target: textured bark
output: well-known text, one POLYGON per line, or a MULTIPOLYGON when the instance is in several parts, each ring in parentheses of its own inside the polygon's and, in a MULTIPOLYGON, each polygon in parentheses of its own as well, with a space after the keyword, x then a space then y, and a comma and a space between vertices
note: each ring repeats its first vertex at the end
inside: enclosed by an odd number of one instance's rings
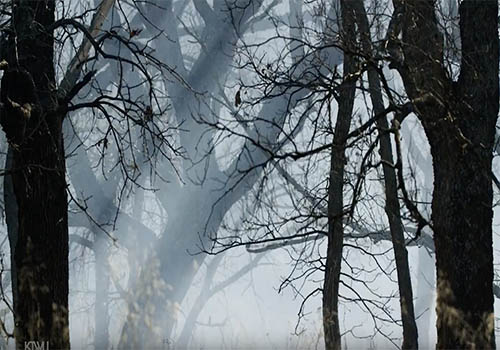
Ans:
POLYGON ((54 49, 53 34, 46 30, 54 21, 54 11, 55 1, 13 1, 13 30, 16 36, 11 45, 8 56, 9 69, 4 73, 1 84, 1 101, 3 105, 1 124, 7 136, 13 154, 12 181, 18 209, 18 236, 13 258, 18 279, 13 287, 17 290, 18 299, 14 306, 16 347, 23 350, 26 341, 49 341, 51 348, 69 349, 68 308, 68 241, 67 206, 64 153, 61 129, 63 116, 57 110, 57 102, 55 98, 54 49))
MULTIPOLYGON (((341 342, 338 309, 339 289, 344 235, 343 218, 344 207, 343 198, 343 190, 345 158, 345 145, 351 122, 356 88, 356 81, 351 81, 339 92, 339 105, 332 146, 328 193, 328 237, 327 256, 323 289, 323 321, 325 344, 327 350, 341 350, 341 342)), ((348 1, 341 1, 342 27, 342 33, 347 40, 344 44, 351 47, 351 40, 355 39, 354 12, 348 1)), ((356 58, 345 52, 344 57, 343 75, 345 79, 357 70, 356 58)))
POLYGON ((492 220, 492 203, 491 164, 499 99, 498 86, 498 5, 496 1, 476 1, 466 0, 460 3, 460 20, 462 51, 461 71, 458 82, 452 82, 447 76, 443 64, 442 45, 435 15, 434 1, 418 1, 411 4, 395 3, 395 7, 403 6, 405 15, 402 44, 405 58, 405 65, 399 69, 408 95, 413 101, 417 114, 423 125, 430 143, 434 170, 434 189, 432 205, 432 217, 436 254, 437 282, 437 314, 438 348, 494 348, 492 220))
MULTIPOLYGON (((435 147, 442 146, 437 150, 433 151, 435 179, 434 199, 432 203, 437 266, 437 312, 438 348, 494 348, 493 288, 492 215, 491 205, 492 199, 491 177, 474 159, 477 155, 470 151, 461 152, 459 143, 451 147, 449 141, 444 138, 435 147)), ((491 163, 491 141, 487 150, 482 151, 481 159, 488 159, 491 163)), ((485 137, 480 139, 485 143, 485 137)))

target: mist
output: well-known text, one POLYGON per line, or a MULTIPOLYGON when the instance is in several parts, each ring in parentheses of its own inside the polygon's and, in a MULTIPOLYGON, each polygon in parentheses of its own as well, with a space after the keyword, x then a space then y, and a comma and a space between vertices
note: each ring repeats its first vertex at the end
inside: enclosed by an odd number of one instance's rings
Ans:
MULTIPOLYGON (((436 252, 444 246, 434 243, 440 227, 434 192, 438 177, 436 163, 441 160, 427 115, 450 102, 440 95, 436 107, 411 91, 422 79, 407 80, 411 68, 406 40, 415 29, 400 29, 393 21, 399 14, 394 1, 158 0, 142 1, 102 0, 52 0, 54 19, 44 27, 53 43, 53 99, 33 81, 42 102, 52 99, 62 113, 60 128, 67 204, 69 344, 75 349, 398 349, 409 342, 408 317, 418 330, 418 348, 429 349, 444 345, 435 326, 443 319, 437 299, 436 252), (337 293, 326 303, 327 275, 337 282, 337 293), (412 293, 412 301, 400 296, 404 288, 412 293), (394 221, 401 231, 401 238, 394 233, 394 221), (390 199, 398 212, 391 214, 390 199)), ((0 156, 3 170, 0 278, 0 349, 56 348, 54 330, 47 339, 21 332, 14 320, 28 302, 22 288, 20 262, 26 215, 31 214, 20 198, 20 181, 16 176, 23 148, 39 128, 28 123, 26 135, 12 137, 11 126, 3 122, 0 134, 0 156)), ((436 31, 440 36, 440 67, 453 89, 461 83, 468 64, 461 47, 469 42, 461 37, 458 1, 442 0, 433 7, 436 31)), ((31 103, 10 98, 7 79, 14 65, 26 64, 13 39, 21 29, 21 15, 10 16, 18 7, 6 2, 2 7, 0 57, 10 68, 2 68, 2 107, 31 112, 31 103)), ((498 134, 491 145, 489 183, 493 193, 483 212, 492 211, 493 291, 484 298, 494 297, 493 344, 500 341, 498 325, 500 290, 497 274, 499 243, 498 134)), ((490 145, 469 135, 475 122, 464 123, 462 154, 476 146, 480 153, 490 145)), ((38 236, 53 229, 40 221, 38 236)), ((58 200, 49 198, 35 204, 49 207, 58 200)), ((459 327, 473 344, 467 326, 459 327)), ((471 223, 469 230, 483 230, 480 224, 471 223)), ((464 215, 467 224, 480 214, 464 215)), ((428 71, 429 80, 437 79, 430 67, 428 71)), ((470 334, 482 334, 480 325, 470 334)))

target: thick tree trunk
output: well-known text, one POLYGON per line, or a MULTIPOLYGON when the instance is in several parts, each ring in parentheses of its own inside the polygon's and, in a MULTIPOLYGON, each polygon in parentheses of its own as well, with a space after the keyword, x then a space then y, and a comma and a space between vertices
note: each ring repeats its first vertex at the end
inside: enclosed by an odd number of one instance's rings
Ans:
MULTIPOLYGON (((442 147, 433 152, 435 180, 434 199, 432 204, 437 273, 437 314, 438 348, 495 348, 494 337, 493 295, 492 204, 492 187, 488 169, 482 169, 474 159, 478 157, 473 150, 462 150, 458 147, 449 147, 449 140, 443 139, 442 147)), ((486 163, 491 164, 492 149, 489 147, 481 152, 481 157, 486 163)))
POLYGON ((49 342, 51 349, 69 349, 68 306, 68 238, 65 163, 61 129, 63 116, 57 112, 57 102, 55 98, 55 82, 53 48, 53 35, 47 28, 54 23, 55 1, 13 1, 13 30, 16 36, 10 49, 9 68, 3 75, 1 86, 1 100, 3 104, 1 124, 6 134, 13 152, 12 180, 18 208, 18 237, 14 257, 17 280, 16 287, 19 301, 15 304, 15 334, 17 348, 24 349, 26 341, 49 342))
MULTIPOLYGON (((54 140, 50 137, 39 135, 33 141, 33 148, 15 152, 15 170, 13 180, 19 211, 19 234, 15 254, 15 263, 18 276, 17 280, 18 302, 15 306, 16 316, 16 339, 18 346, 24 348, 24 341, 49 341, 53 348, 69 348, 68 311, 68 243, 67 218, 66 185, 64 175, 64 160, 59 159, 60 153, 56 154, 51 146, 54 140)), ((61 147, 63 142, 59 141, 61 147)))
POLYGON ((495 128, 499 106, 498 75, 498 4, 496 0, 465 0, 460 3, 461 64, 459 82, 454 82, 449 79, 443 64, 443 49, 441 36, 436 20, 434 0, 415 2, 394 1, 396 11, 403 13, 402 46, 404 53, 404 64, 398 66, 408 95, 412 100, 417 114, 423 125, 430 143, 434 170, 434 189, 432 207, 432 219, 436 252, 437 284, 437 314, 438 348, 495 348, 493 305, 492 199, 491 165, 495 128))

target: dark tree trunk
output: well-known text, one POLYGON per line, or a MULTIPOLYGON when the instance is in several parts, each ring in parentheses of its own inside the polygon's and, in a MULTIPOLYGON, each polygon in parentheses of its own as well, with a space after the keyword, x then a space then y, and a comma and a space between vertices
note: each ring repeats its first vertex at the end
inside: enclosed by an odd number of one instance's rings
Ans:
POLYGON ((465 0, 460 3, 460 20, 462 56, 459 81, 453 83, 448 77, 444 68, 441 35, 438 29, 433 1, 420 1, 412 3, 395 2, 395 9, 402 8, 404 13, 403 44, 405 64, 399 68, 408 95, 412 100, 418 116, 422 123, 430 143, 434 170, 434 189, 432 207, 432 219, 436 252, 437 284, 437 314, 438 348, 495 348, 493 302, 492 199, 492 170, 491 166, 495 129, 499 105, 498 76, 498 3, 494 0, 473 1, 465 0))
MULTIPOLYGON (((376 123, 380 136, 380 146, 379 153, 383 162, 383 169, 386 201, 385 210, 389 223, 397 273, 403 334, 402 349, 418 349, 418 332, 416 324, 413 300, 413 292, 403 227, 400 211, 400 205, 398 195, 398 186, 395 168, 389 164, 394 164, 394 160, 391 143, 387 118, 385 116, 378 119, 376 123)), ((362 0, 351 1, 351 5, 355 8, 356 18, 361 36, 361 41, 365 55, 369 57, 373 55, 373 50, 368 17, 362 0)), ((381 115, 385 109, 381 87, 380 77, 375 69, 369 68, 368 75, 369 91, 375 115, 381 115)))
MULTIPOLYGON (((339 106, 331 151, 331 158, 328 193, 328 241, 322 302, 323 306, 323 321, 325 345, 327 350, 341 350, 340 328, 338 313, 338 308, 340 277, 342 258, 344 234, 343 220, 344 206, 343 200, 345 155, 346 141, 351 122, 356 88, 356 81, 346 81, 344 87, 340 92, 338 102, 339 106)), ((348 1, 341 1, 342 21, 342 28, 347 52, 353 49, 352 42, 355 38, 354 12, 348 1)), ((356 58, 345 52, 344 57, 343 73, 344 79, 348 79, 357 69, 356 58)))
POLYGON ((1 84, 1 101, 3 105, 1 123, 13 152, 12 181, 18 209, 18 234, 14 257, 17 282, 14 287, 17 291, 18 299, 14 306, 15 312, 15 335, 17 348, 23 349, 26 341, 49 342, 51 349, 69 349, 68 308, 68 241, 67 206, 64 151, 61 131, 63 115, 57 111, 54 66, 54 37, 49 28, 54 22, 55 1, 13 1, 13 38, 8 60, 9 67, 3 76, 1 84))
MULTIPOLYGON (((437 150, 433 151, 435 176, 434 187, 434 198, 432 202, 437 273, 437 312, 438 348, 495 348, 494 341, 493 290, 492 209, 492 187, 487 165, 480 166, 477 160, 478 156, 473 150, 462 150, 457 141, 453 147, 447 138, 441 138, 440 148, 433 142, 437 150)), ((481 151, 481 159, 491 165, 492 144, 481 137, 482 142, 490 145, 486 149, 481 151)), ((471 133, 478 132, 477 128, 470 128, 471 133)))

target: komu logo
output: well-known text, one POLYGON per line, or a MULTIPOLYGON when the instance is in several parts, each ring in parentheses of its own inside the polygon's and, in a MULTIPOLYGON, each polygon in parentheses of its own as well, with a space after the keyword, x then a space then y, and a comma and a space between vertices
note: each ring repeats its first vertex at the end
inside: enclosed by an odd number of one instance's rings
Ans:
POLYGON ((24 350, 49 350, 49 341, 28 341, 24 343, 24 350))

